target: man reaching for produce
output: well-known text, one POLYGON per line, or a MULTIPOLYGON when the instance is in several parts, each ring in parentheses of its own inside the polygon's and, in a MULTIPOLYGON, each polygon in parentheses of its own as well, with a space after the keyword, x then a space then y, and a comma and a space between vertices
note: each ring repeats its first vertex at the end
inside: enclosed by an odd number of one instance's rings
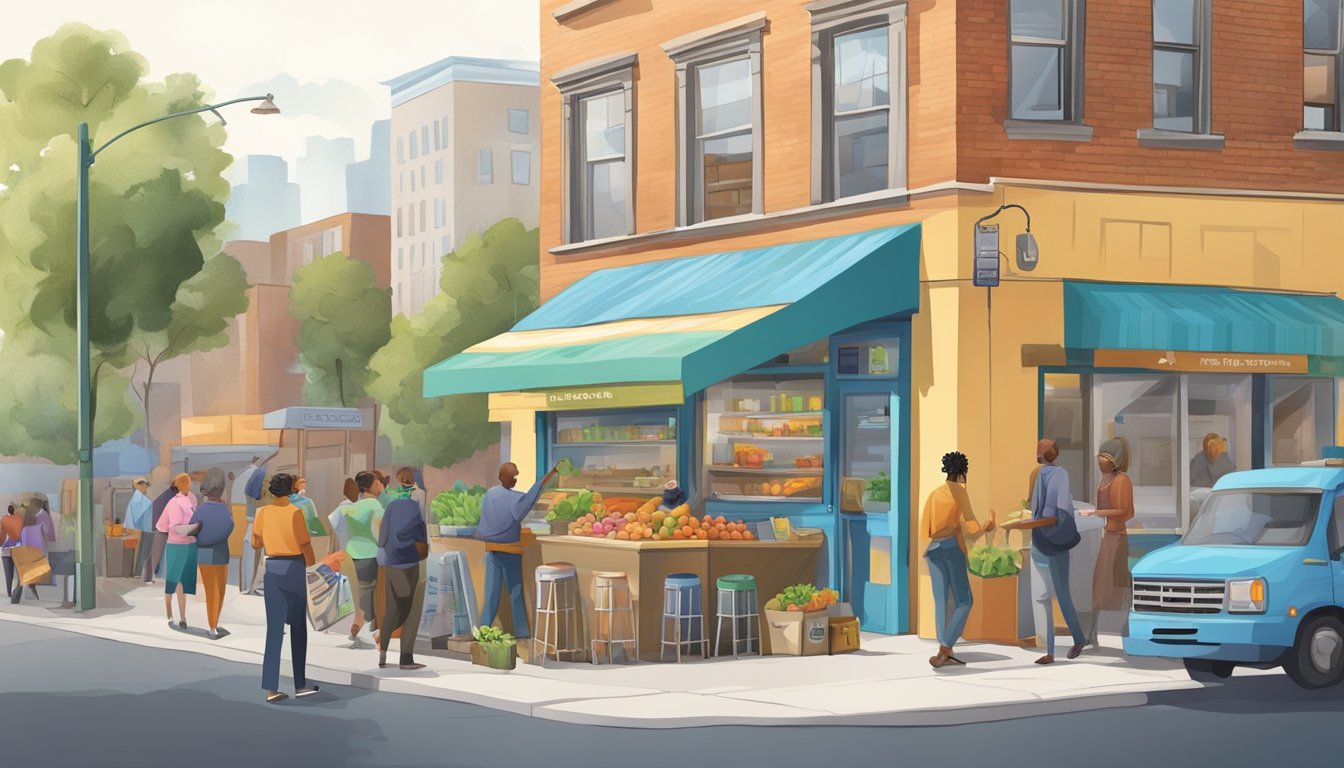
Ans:
POLYGON ((498 474, 500 485, 489 489, 485 494, 481 504, 481 517, 475 537, 487 543, 486 564, 486 579, 480 626, 491 626, 494 622, 503 587, 508 587, 515 639, 525 639, 530 637, 525 603, 521 553, 504 550, 489 545, 517 545, 521 537, 521 523, 535 505, 541 492, 557 474, 559 466, 554 467, 525 493, 514 490, 519 472, 515 464, 509 462, 501 465, 498 474))

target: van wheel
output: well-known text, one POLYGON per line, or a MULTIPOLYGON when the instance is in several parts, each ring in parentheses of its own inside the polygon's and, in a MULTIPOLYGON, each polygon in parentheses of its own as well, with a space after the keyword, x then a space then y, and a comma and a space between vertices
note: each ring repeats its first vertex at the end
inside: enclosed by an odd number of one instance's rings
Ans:
POLYGON ((1232 674, 1235 667, 1234 662, 1224 661, 1217 661, 1202 659, 1187 659, 1183 660, 1187 673, 1193 681, 1204 683, 1210 683, 1229 678, 1232 674))
POLYGON ((1285 654, 1283 666, 1288 676, 1301 687, 1311 689, 1325 688, 1339 683, 1344 676, 1344 622, 1330 615, 1322 615, 1310 619, 1299 628, 1294 646, 1285 654))

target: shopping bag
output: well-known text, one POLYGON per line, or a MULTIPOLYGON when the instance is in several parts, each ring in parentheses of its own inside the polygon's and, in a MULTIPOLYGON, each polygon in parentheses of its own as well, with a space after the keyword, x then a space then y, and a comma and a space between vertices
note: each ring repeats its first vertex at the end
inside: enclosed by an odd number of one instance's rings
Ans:
POLYGON ((324 631, 345 617, 354 612, 354 605, 347 579, 324 564, 319 564, 306 570, 308 606, 308 611, 310 622, 316 631, 324 631), (342 580, 347 582, 342 590, 342 580))
POLYGON ((18 572, 20 584, 26 586, 50 583, 51 571, 50 564, 44 552, 39 548, 24 546, 17 546, 10 549, 10 555, 18 572))
POLYGON ((454 634, 455 624, 454 620, 457 609, 450 563, 448 554, 430 560, 427 570, 426 591, 421 620, 422 631, 432 638, 448 637, 454 634))

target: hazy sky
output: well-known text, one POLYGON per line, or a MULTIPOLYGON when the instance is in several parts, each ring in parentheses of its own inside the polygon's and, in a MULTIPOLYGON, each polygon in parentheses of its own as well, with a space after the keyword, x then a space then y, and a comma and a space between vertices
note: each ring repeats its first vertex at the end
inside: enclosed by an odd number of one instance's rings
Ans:
POLYGON ((225 113, 229 126, 228 149, 239 159, 248 154, 280 154, 291 161, 291 175, 307 135, 353 136, 358 160, 368 155, 368 123, 390 113, 388 89, 378 83, 454 54, 535 61, 538 57, 539 0, 221 0, 213 3, 200 0, 47 0, 0 0, 0 60, 30 56, 33 43, 71 20, 121 32, 150 63, 152 80, 173 72, 194 71, 220 100, 273 91, 283 114, 269 117, 252 116, 242 104, 225 113))

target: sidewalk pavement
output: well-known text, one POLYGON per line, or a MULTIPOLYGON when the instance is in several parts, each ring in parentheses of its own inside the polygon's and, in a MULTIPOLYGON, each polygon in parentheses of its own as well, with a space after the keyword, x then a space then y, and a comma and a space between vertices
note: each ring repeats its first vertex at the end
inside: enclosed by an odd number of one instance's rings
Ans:
MULTIPOLYGON (((1103 636, 1103 648, 1044 667, 1033 663, 1040 651, 1007 646, 966 643, 957 648, 967 667, 933 671, 926 660, 937 650, 935 644, 910 636, 863 635, 861 651, 841 656, 731 658, 673 664, 602 665, 549 663, 545 669, 525 663, 509 674, 487 670, 460 659, 434 655, 423 641, 416 658, 429 666, 417 672, 378 669, 374 647, 351 648, 348 619, 324 633, 309 631, 308 674, 310 681, 458 701, 555 721, 630 728, 684 728, 711 725, 850 725, 905 726, 956 725, 1076 711, 1144 705, 1150 692, 1203 687, 1189 679, 1180 664, 1150 659, 1126 659, 1119 649, 1119 638, 1103 636)), ((233 634, 215 642, 205 636, 203 601, 188 600, 188 631, 170 628, 164 617, 162 587, 112 579, 99 597, 102 608, 87 615, 55 608, 55 601, 0 603, 0 620, 25 622, 121 642, 195 653, 256 665, 259 679, 265 627, 262 598, 241 595, 229 586, 220 623, 233 634)), ((396 640, 388 656, 396 657, 396 640)))

